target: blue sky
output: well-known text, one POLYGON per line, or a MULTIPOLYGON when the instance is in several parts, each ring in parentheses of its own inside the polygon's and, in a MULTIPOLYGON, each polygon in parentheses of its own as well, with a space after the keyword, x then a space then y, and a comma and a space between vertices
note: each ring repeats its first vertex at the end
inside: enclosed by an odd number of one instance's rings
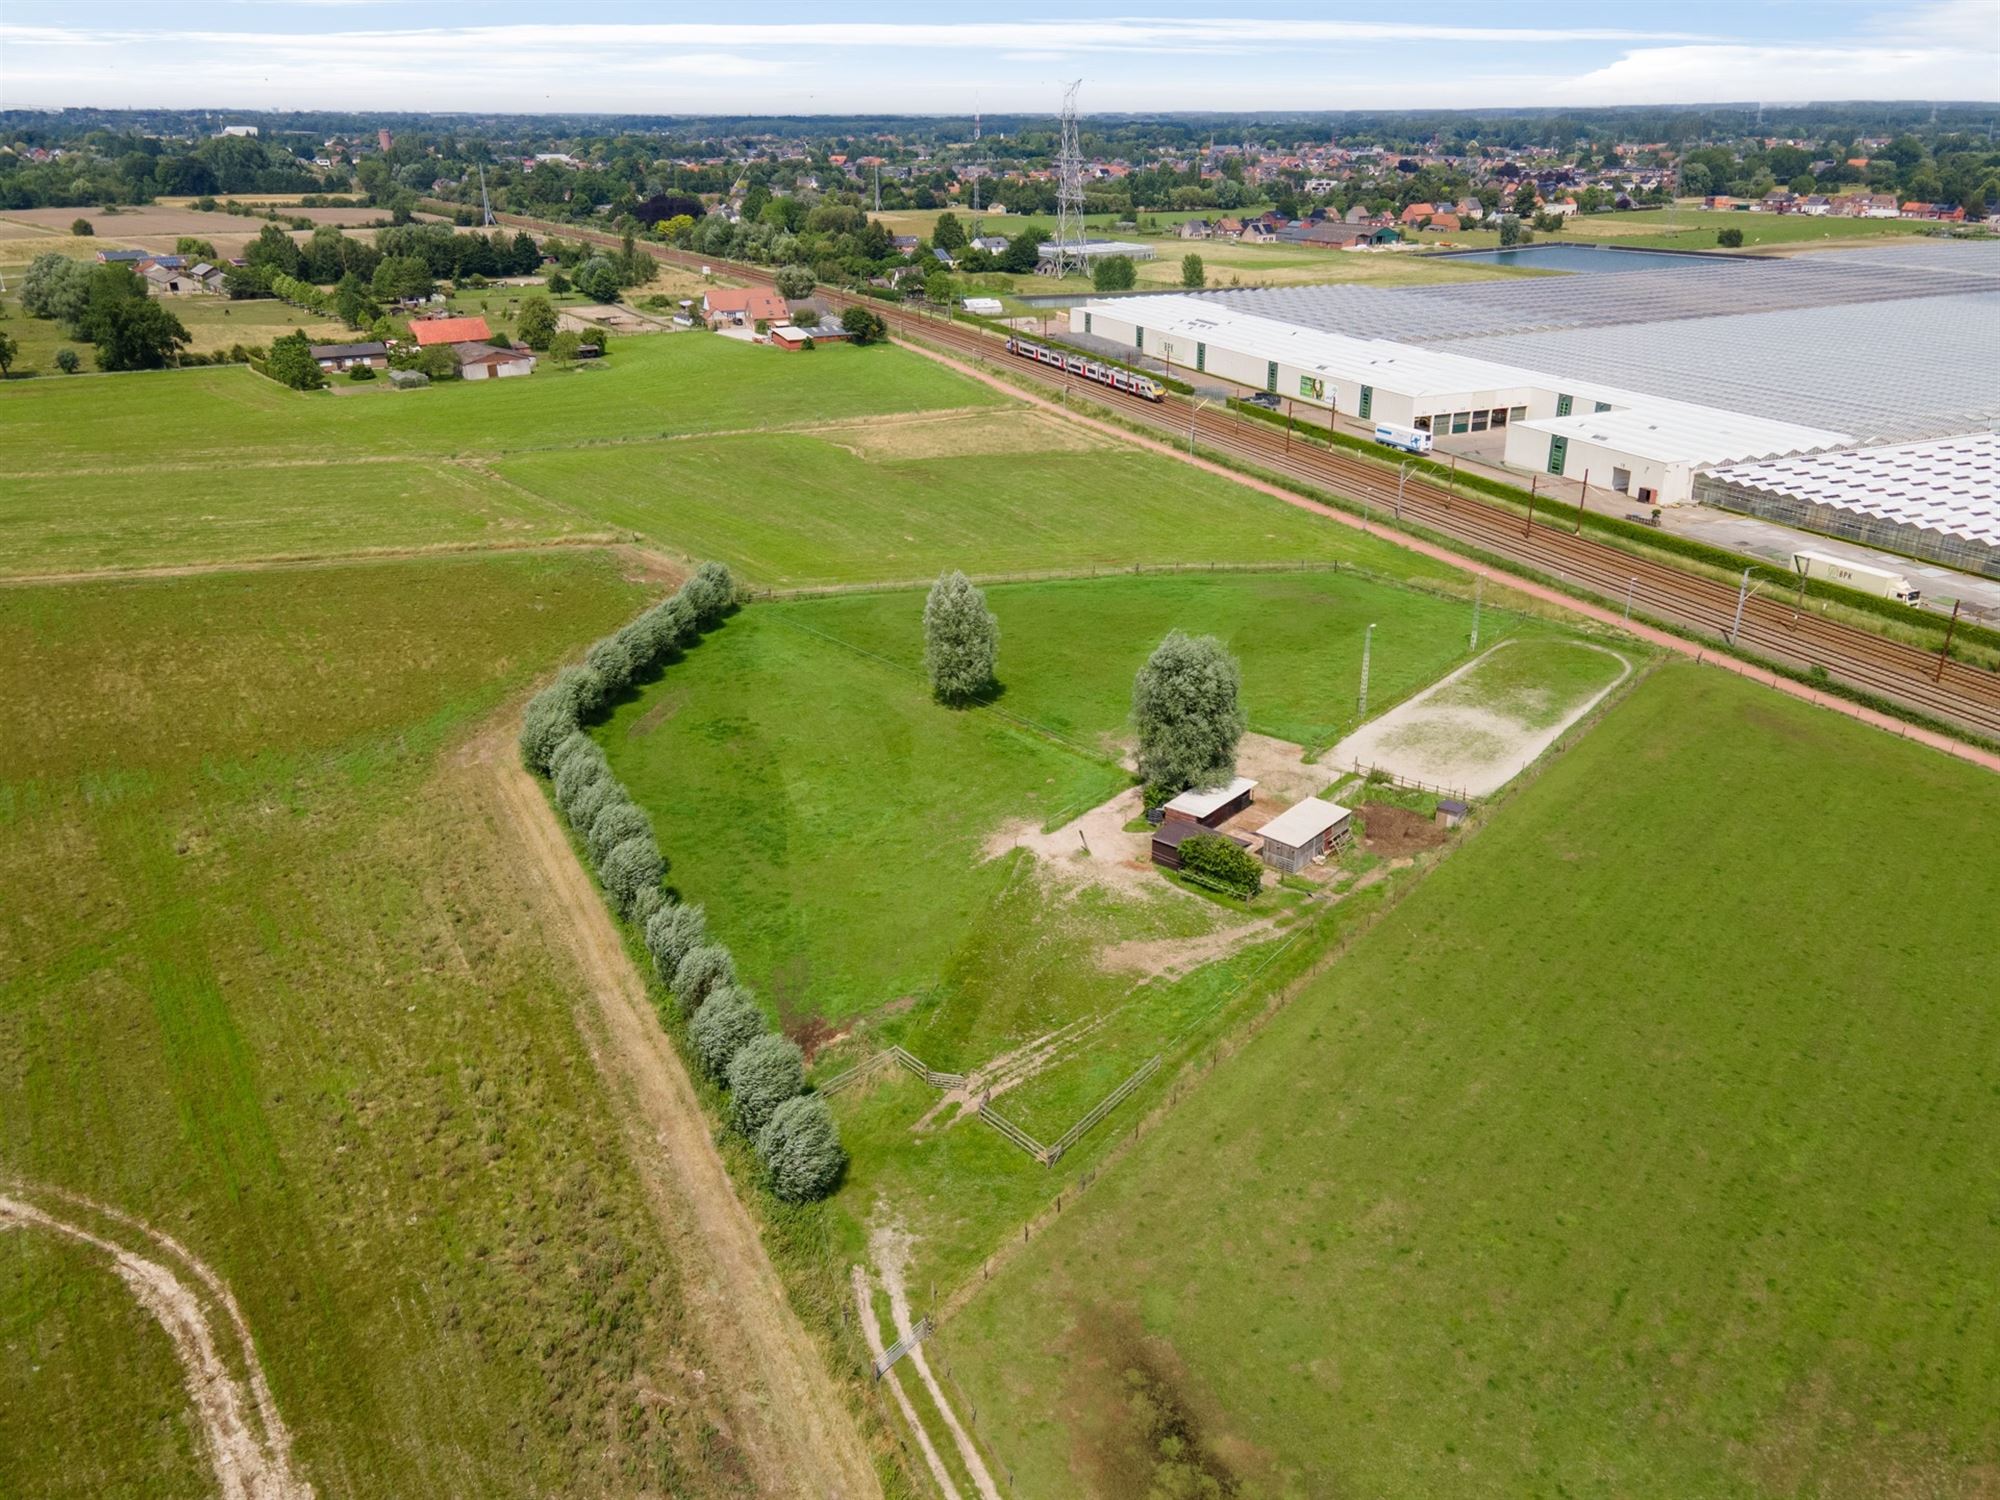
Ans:
POLYGON ((1669 4, 1431 0, 1419 5, 1178 0, 1004 4, 641 4, 623 0, 430 0, 201 0, 185 5, 123 0, 35 10, 10 0, 0 10, 0 106, 179 106, 536 111, 835 113, 1050 110, 1063 81, 1082 78, 1085 111, 1381 108, 1850 99, 2000 99, 2000 0, 1682 0, 1669 4))

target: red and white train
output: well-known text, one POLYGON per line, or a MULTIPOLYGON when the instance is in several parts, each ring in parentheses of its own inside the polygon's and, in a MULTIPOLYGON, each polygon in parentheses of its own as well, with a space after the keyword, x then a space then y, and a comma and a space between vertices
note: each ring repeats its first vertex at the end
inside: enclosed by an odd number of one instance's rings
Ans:
POLYGON ((1119 367, 1085 359, 1081 356, 1047 348, 1024 339, 1009 338, 1005 346, 1008 352, 1022 357, 1157 403, 1163 402, 1165 391, 1160 383, 1146 376, 1131 373, 1119 367))

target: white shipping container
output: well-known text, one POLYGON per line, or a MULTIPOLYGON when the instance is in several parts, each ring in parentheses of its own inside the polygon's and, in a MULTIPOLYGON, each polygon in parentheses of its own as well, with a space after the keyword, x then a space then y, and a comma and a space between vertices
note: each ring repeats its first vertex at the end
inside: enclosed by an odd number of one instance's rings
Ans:
POLYGON ((1793 566, 1799 575, 1836 584, 1878 597, 1892 598, 1913 606, 1920 602, 1921 592, 1900 574, 1815 551, 1800 551, 1793 554, 1793 566))

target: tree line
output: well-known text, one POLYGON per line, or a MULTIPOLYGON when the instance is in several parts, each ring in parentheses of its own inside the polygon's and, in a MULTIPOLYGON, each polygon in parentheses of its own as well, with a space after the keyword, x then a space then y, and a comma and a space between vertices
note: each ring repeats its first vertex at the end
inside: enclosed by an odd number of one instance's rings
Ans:
POLYGON ((656 975, 679 1009, 692 1050, 708 1075, 728 1093, 729 1122, 752 1144, 773 1195, 790 1203, 824 1198, 837 1185, 846 1161, 837 1126, 823 1097, 806 1089, 803 1052, 793 1040, 769 1030, 763 1009, 739 978, 731 951, 709 932, 703 906, 672 900, 662 885, 669 865, 647 817, 612 772, 602 749, 583 728, 630 686, 675 660, 735 607, 736 585, 725 566, 707 562, 671 598, 589 649, 582 665, 566 669, 529 704, 519 739, 528 768, 549 778, 555 803, 582 845, 616 914, 641 932, 656 975))

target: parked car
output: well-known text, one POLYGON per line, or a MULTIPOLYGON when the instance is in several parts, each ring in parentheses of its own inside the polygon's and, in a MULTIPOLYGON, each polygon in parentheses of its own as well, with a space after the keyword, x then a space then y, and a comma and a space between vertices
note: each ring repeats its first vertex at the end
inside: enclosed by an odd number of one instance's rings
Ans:
POLYGON ((1249 395, 1246 399, 1247 404, 1255 405, 1273 411, 1279 410, 1281 405, 1280 398, 1274 393, 1266 391, 1260 391, 1249 395))

